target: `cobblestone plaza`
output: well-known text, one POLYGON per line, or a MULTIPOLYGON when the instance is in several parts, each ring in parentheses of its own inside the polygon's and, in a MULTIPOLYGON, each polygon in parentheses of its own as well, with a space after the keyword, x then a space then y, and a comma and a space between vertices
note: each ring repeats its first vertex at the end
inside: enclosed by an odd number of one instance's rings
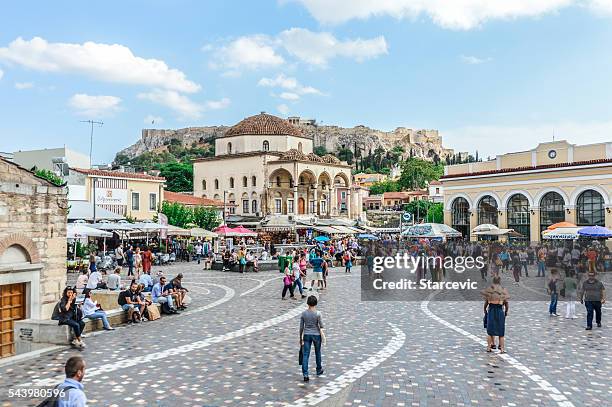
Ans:
POLYGON ((27 386, 51 386, 61 381, 65 360, 75 352, 86 358, 87 368, 84 384, 90 406, 309 406, 601 406, 610 404, 612 397, 609 379, 612 368, 610 353, 611 332, 607 322, 608 306, 604 306, 604 326, 588 332, 584 330, 584 308, 578 306, 578 319, 550 318, 547 312, 547 297, 539 277, 523 278, 520 289, 512 287, 510 276, 504 274, 504 284, 517 292, 541 293, 543 301, 522 301, 512 298, 507 323, 507 354, 485 353, 485 332, 482 326, 482 303, 474 301, 437 301, 387 302, 361 301, 359 269, 350 275, 337 268, 331 269, 328 290, 320 293, 319 307, 327 328, 328 343, 323 349, 324 375, 303 383, 297 359, 299 315, 306 307, 302 301, 280 300, 281 277, 275 271, 242 275, 203 270, 193 262, 162 268, 167 275, 184 272, 184 283, 192 292, 195 302, 182 314, 136 325, 118 327, 117 331, 89 334, 87 348, 81 352, 66 348, 0 367, 0 407, 33 405, 35 401, 8 397, 7 390, 27 386))

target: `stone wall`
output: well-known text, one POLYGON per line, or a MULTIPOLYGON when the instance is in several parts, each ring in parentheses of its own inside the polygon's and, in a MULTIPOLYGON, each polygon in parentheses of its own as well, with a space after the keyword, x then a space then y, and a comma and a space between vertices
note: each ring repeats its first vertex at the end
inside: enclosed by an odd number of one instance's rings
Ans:
MULTIPOLYGON (((58 301, 66 281, 66 232, 67 188, 57 187, 14 164, 0 159, 0 259, 7 248, 13 245, 17 245, 28 254, 31 263, 41 263, 40 278, 40 287, 36 290, 40 296, 35 303, 39 305, 40 318, 50 318, 54 304, 58 301)), ((30 316, 35 311, 31 309, 30 316)))

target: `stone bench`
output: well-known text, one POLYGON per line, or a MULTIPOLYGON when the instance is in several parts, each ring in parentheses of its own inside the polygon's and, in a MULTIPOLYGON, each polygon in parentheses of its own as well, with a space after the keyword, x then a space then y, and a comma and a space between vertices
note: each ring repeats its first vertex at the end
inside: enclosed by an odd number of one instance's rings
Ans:
MULTIPOLYGON (((66 325, 58 325, 58 321, 54 320, 47 320, 25 319, 14 322, 14 328, 15 348, 16 354, 28 352, 48 347, 52 345, 68 345, 73 339, 73 329, 66 325)), ((127 322, 127 312, 120 308, 105 310, 111 326, 116 326, 127 322)), ((84 332, 85 334, 103 329, 103 324, 101 319, 94 319, 84 318, 85 325, 84 332)), ((160 304, 152 304, 159 308, 160 304)))

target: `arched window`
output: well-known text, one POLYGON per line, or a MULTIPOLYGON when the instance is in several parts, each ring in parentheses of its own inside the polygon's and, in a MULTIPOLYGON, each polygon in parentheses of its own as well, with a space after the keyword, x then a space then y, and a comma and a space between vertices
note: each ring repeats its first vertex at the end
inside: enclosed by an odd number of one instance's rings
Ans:
POLYGON ((218 190, 219 188, 219 181, 220 180, 216 179, 215 178, 214 183, 215 190, 218 190))
POLYGON ((562 196, 556 192, 548 192, 541 198, 540 205, 540 231, 547 229, 547 227, 555 223, 561 222, 565 220, 564 207, 564 200, 562 196))
POLYGON ((202 189, 204 190, 208 189, 207 188, 206 180, 202 180, 202 189))
POLYGON ((463 237, 469 237, 470 230, 469 229, 470 222, 469 217, 469 204, 467 200, 462 197, 458 197, 453 201, 451 209, 451 223, 453 228, 462 233, 463 237))
POLYGON ((269 151, 269 141, 265 140, 263 142, 263 147, 262 145, 263 151, 269 151))
POLYGON ((489 195, 485 195, 478 203, 478 224, 488 224, 497 225, 498 221, 498 214, 497 203, 495 199, 489 195))
POLYGON ((230 142, 228 143, 227 144, 227 154, 231 154, 232 152, 232 143, 230 142))
POLYGON ((513 229, 522 235, 525 240, 530 241, 530 222, 529 203, 527 198, 521 194, 514 194, 508 202, 508 206, 507 211, 508 227, 513 229))
POLYGON ((234 178, 232 177, 230 177, 229 182, 229 186, 230 188, 234 188, 234 178))
POLYGON ((302 152, 302 147, 303 149, 302 144, 302 142, 298 142, 298 148, 297 148, 299 152, 302 152))
POLYGON ((577 225, 581 226, 586 225, 596 225, 603 226, 605 222, 604 200, 602 196, 599 192, 592 190, 586 190, 579 195, 576 206, 577 212, 577 225))
POLYGON ((256 176, 252 176, 251 181, 252 186, 255 187, 257 183, 256 180, 256 176))
POLYGON ((252 211, 251 212, 255 214, 256 212, 257 214, 258 203, 257 205, 257 200, 252 200, 252 209, 251 207, 252 211))
POLYGON ((248 179, 245 175, 243 178, 243 187, 248 187, 248 179))
POLYGON ((277 187, 281 187, 281 180, 280 176, 277 176, 276 179, 276 183, 277 187))

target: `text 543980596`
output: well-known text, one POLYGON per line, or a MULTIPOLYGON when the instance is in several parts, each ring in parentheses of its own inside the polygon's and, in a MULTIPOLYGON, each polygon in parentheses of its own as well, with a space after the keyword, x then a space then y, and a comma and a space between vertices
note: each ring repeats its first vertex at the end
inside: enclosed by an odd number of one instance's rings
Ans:
POLYGON ((38 398, 57 397, 62 398, 65 394, 65 390, 60 388, 40 387, 22 387, 18 388, 8 388, 8 398, 38 398))

